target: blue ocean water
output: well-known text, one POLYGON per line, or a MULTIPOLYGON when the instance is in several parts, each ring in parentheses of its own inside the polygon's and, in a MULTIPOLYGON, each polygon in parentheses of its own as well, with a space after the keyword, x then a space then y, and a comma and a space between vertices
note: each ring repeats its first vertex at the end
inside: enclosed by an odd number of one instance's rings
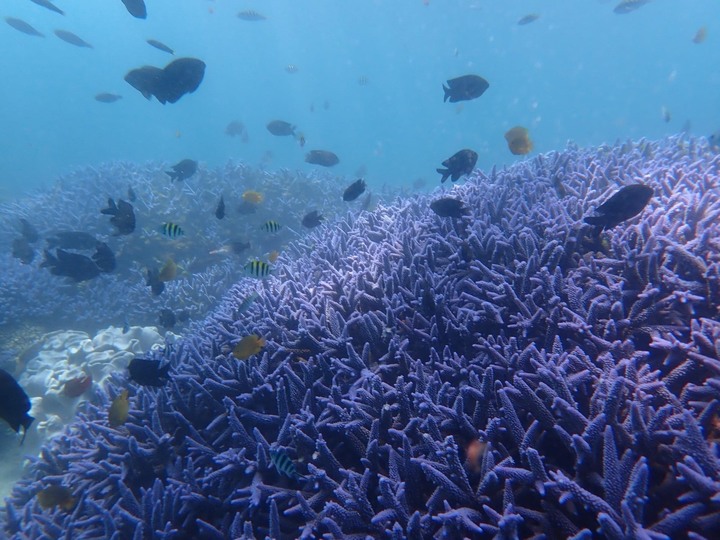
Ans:
POLYGON ((350 176, 364 165, 370 186, 406 186, 419 177, 434 185, 438 163, 463 146, 478 150, 481 169, 518 160, 508 152, 503 133, 515 124, 528 127, 537 153, 563 148, 568 140, 587 145, 639 137, 657 138, 689 127, 694 134, 710 134, 720 127, 720 53, 717 3, 707 0, 688 2, 653 0, 630 14, 613 14, 615 2, 591 0, 519 1, 514 2, 435 0, 339 2, 333 0, 240 2, 201 0, 149 0, 147 20, 131 18, 120 1, 55 3, 67 12, 64 18, 27 0, 5 0, 0 9, 2 16, 24 19, 45 35, 45 39, 25 35, 5 24, 0 27, 0 64, 4 77, 0 131, 0 193, 5 198, 31 187, 49 185, 56 177, 80 167, 115 160, 174 162, 190 156, 209 168, 233 160, 257 163, 271 151, 271 168, 313 168, 302 160, 306 149, 332 149, 341 159, 332 172, 350 176), (145 99, 122 79, 129 70, 144 65, 165 66, 173 57, 146 45, 150 37, 174 47, 177 56, 198 57, 207 63, 205 78, 198 91, 166 106, 145 99), (480 99, 460 104, 443 103, 442 82, 467 73, 481 74, 491 87, 480 99), (264 127, 272 118, 290 121, 306 136, 306 146, 270 135, 264 127), (72 31, 95 47, 81 50, 52 35, 56 28, 72 31), (224 134, 225 125, 234 119, 243 122, 250 136, 247 145, 224 134), (107 105, 92 99, 99 92, 121 93, 123 100, 107 105), (268 18, 254 23, 237 18, 238 11, 253 9, 268 18), (541 18, 521 27, 516 21, 530 12, 541 18), (708 39, 693 44, 693 35, 705 25, 708 39), (295 73, 285 71, 288 64, 298 67, 295 73), (663 107, 671 114, 668 122, 662 116, 663 107))

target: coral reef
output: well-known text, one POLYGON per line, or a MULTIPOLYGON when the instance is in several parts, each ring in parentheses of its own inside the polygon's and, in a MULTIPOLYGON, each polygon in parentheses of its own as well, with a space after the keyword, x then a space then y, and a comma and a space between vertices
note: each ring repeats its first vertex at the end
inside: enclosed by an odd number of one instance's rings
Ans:
POLYGON ((247 257, 262 257, 272 250, 279 250, 308 230, 301 226, 303 215, 315 208, 330 218, 348 209, 341 197, 345 181, 327 173, 302 173, 285 170, 267 171, 240 164, 230 163, 218 169, 201 169, 185 182, 171 182, 165 171, 169 167, 162 163, 135 164, 120 162, 81 169, 59 179, 52 188, 34 193, 16 202, 0 204, 0 306, 0 325, 28 321, 45 324, 51 330, 70 328, 93 333, 110 325, 157 325, 160 309, 183 311, 191 321, 201 320, 240 276, 247 257), (78 284, 40 267, 47 238, 60 231, 83 231, 108 244, 117 257, 117 268, 90 281, 78 284), (114 236, 115 229, 99 210, 108 206, 107 199, 132 199, 137 221, 135 232, 127 236, 114 236), (20 218, 27 219, 38 231, 42 239, 32 245, 36 255, 28 265, 11 255, 13 240, 20 235, 20 218), (170 257, 181 267, 177 279, 167 283, 164 294, 154 297, 146 283, 146 268, 163 266, 170 257), (181 225, 186 235, 175 240, 163 236, 158 229, 167 221, 181 225), (246 206, 241 213, 242 193, 253 189, 263 196, 262 204, 246 206), (263 234, 259 226, 269 219, 279 220, 284 228, 276 235, 263 234), (213 215, 221 194, 228 205, 227 215, 220 221, 213 215), (248 249, 237 255, 225 248, 234 241, 250 244, 248 249))
POLYGON ((474 177, 451 191, 470 211, 463 219, 440 218, 430 211, 427 197, 402 200, 320 230, 294 244, 292 255, 282 258, 278 274, 264 281, 240 280, 194 334, 151 355, 171 362, 171 382, 161 389, 138 387, 118 373, 98 404, 87 404, 76 423, 50 442, 8 500, 5 533, 14 538, 367 538, 717 538, 720 531, 720 461, 716 439, 720 434, 720 254, 718 236, 720 159, 701 140, 670 139, 585 149, 572 147, 474 177), (595 238, 582 219, 622 185, 637 182, 649 184, 656 193, 641 215, 595 238), (79 499, 73 511, 40 509, 34 494, 49 484, 67 485, 79 499), (106 426, 107 405, 125 386, 131 393, 130 420, 120 429, 106 426), (235 344, 251 332, 267 339, 265 349, 245 362, 236 360, 231 351, 235 344), (270 449, 286 452, 303 476, 281 475, 272 464, 270 449), (253 290, 260 297, 243 313, 236 309, 253 290))

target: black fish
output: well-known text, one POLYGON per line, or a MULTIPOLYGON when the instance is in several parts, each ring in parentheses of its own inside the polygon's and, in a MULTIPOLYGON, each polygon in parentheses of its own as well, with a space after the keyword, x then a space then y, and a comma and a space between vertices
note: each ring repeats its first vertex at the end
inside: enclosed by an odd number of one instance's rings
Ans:
POLYGON ((35 255, 35 251, 25 237, 20 237, 13 240, 12 249, 12 256, 20 260, 24 264, 30 264, 34 259, 35 255))
POLYGON ((25 218, 20 218, 21 226, 21 234, 26 241, 31 244, 36 242, 39 238, 39 234, 36 228, 29 222, 25 218))
POLYGON ((57 37, 66 42, 70 44, 74 45, 78 47, 89 48, 94 48, 94 47, 75 34, 71 32, 64 30, 58 29, 54 31, 54 32, 57 37))
POLYGON ((256 213, 258 205, 249 201, 244 200, 237 206, 237 211, 242 215, 247 215, 256 213))
POLYGON ((462 201, 454 198, 447 197, 433 201, 430 206, 434 213, 441 217, 449 217, 460 218, 467 213, 467 209, 464 205, 462 201))
POLYGON ((144 19, 147 17, 147 12, 144 0, 122 0, 127 10, 132 16, 137 18, 144 19))
POLYGON ((153 39, 149 39, 145 41, 153 47, 162 51, 170 54, 174 54, 174 50, 169 47, 163 43, 157 40, 153 39))
POLYGON ((352 201, 356 199, 365 191, 366 187, 365 181, 361 178, 351 184, 350 186, 346 188, 343 194, 343 200, 347 202, 352 201))
POLYGON ((175 326, 176 322, 176 318, 174 314, 170 309, 165 308, 160 311, 159 316, 159 321, 161 326, 166 329, 171 329, 175 326))
POLYGON ((113 103, 123 98, 121 95, 110 93, 100 93, 95 96, 95 100, 102 103, 113 103))
POLYGON ((111 215, 110 223, 117 228, 115 235, 130 235, 135 229, 136 222, 134 212, 131 204, 119 198, 117 206, 112 198, 108 198, 108 208, 100 210, 102 214, 111 215))
POLYGON ((295 126, 285 121, 279 120, 274 120, 269 122, 266 127, 270 133, 276 136, 290 136, 295 134, 295 126))
POLYGON ((241 19, 247 21, 259 21, 266 20, 265 16, 253 10, 247 10, 240 12, 237 16, 241 19))
POLYGON ((146 285, 151 287, 152 294, 155 296, 159 296, 163 292, 165 288, 164 282, 159 279, 159 269, 157 268, 152 269, 148 268, 147 271, 146 285))
POLYGON ((20 19, 15 18, 11 17, 6 17, 5 20, 7 24, 19 31, 27 35, 41 37, 45 36, 33 27, 31 25, 20 19))
POLYGON ((53 4, 48 0, 30 0, 34 3, 47 9, 62 15, 64 15, 64 12, 53 4))
POLYGON ((278 472, 292 479, 305 479, 305 477, 299 474, 296 469, 294 462, 290 459, 285 450, 281 449, 270 449, 270 455, 271 461, 278 472))
POLYGON ((649 0, 622 0, 613 10, 614 13, 619 14, 625 14, 629 13, 638 9, 649 2, 649 0))
POLYGON ((130 379, 141 385, 158 387, 163 386, 168 382, 168 374, 170 367, 169 362, 162 367, 160 361, 143 358, 135 357, 129 363, 128 368, 130 379))
POLYGON ((318 210, 313 210, 304 216, 302 220, 302 225, 307 228, 313 228, 318 226, 326 219, 322 215, 318 214, 318 210))
POLYGON ((129 71, 123 79, 139 91, 149 100, 153 95, 162 103, 175 103, 185 94, 195 92, 204 78, 205 63, 198 59, 192 58, 180 58, 172 62, 162 69, 151 66, 147 66, 129 71))
POLYGON ((240 240, 235 240, 230 242, 230 248, 234 254, 239 255, 245 251, 251 248, 251 244, 248 242, 244 242, 240 240))
POLYGON ((190 159, 185 159, 171 167, 172 171, 165 171, 170 177, 172 181, 186 180, 196 173, 198 166, 198 162, 190 159))
POLYGON ((222 220, 225 216, 225 207, 224 198, 221 194, 221 197, 219 201, 215 211, 215 215, 217 219, 222 220))
POLYGON ((645 207, 653 196, 654 192, 652 188, 643 184, 638 183, 623 187, 597 208, 596 207, 595 212, 601 215, 585 217, 583 221, 597 227, 599 232, 605 229, 609 229, 639 214, 645 207))
POLYGON ((306 154, 305 160, 307 163, 319 165, 327 167, 333 166, 339 163, 339 159, 337 155, 332 152, 324 150, 312 150, 306 154))
POLYGON ((102 272, 109 273, 116 269, 116 260, 114 254, 106 243, 102 242, 98 242, 97 244, 95 253, 92 255, 92 259, 100 270, 102 272))
POLYGON ((30 399, 11 374, 0 368, 0 418, 4 419, 18 434, 21 426, 25 427, 21 444, 24 441, 27 431, 35 419, 27 414, 31 408, 30 399))
POLYGON ((447 169, 436 169, 436 171, 442 175, 441 182, 442 184, 449 176, 453 182, 458 180, 462 176, 471 173, 477 161, 478 155, 475 151, 468 149, 464 149, 459 151, 449 158, 441 163, 447 169))
POLYGON ((95 249, 99 241, 92 235, 88 233, 80 231, 60 231, 47 238, 48 247, 51 248, 73 249, 88 250, 95 249))
POLYGON ((530 13, 520 18, 517 23, 519 25, 526 25, 531 23, 539 19, 540 15, 536 13, 530 13))
POLYGON ((49 268, 53 275, 69 277, 75 281, 80 282, 92 279, 96 277, 100 274, 100 269, 92 259, 84 255, 68 252, 62 249, 57 249, 54 256, 47 250, 45 250, 45 260, 40 266, 49 268))
POLYGON ((131 186, 129 184, 127 193, 128 197, 128 200, 131 202, 135 202, 137 198, 136 194, 131 186))
POLYGON ((480 97, 489 87, 489 83, 482 77, 475 75, 465 75, 454 79, 447 80, 447 86, 443 85, 444 95, 444 102, 449 101, 453 103, 460 101, 471 100, 480 97))

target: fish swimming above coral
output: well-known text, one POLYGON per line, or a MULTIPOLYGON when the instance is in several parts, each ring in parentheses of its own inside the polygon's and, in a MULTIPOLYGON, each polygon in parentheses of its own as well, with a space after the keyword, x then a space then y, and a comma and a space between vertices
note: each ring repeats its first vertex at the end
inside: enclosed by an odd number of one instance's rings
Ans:
POLYGON ((11 253, 13 257, 19 260, 24 264, 30 264, 34 259, 35 255, 35 251, 26 238, 21 236, 13 240, 11 253))
POLYGON ((186 180, 193 176, 198 171, 198 162, 191 159, 184 159, 171 167, 172 170, 166 172, 166 174, 170 176, 171 181, 177 181, 186 180))
POLYGON ((64 16, 64 12, 48 0, 31 0, 32 2, 49 10, 64 16))
POLYGON ((168 330, 172 329, 175 325, 177 321, 176 317, 173 311, 167 308, 164 308, 160 310, 158 319, 160 326, 168 330))
POLYGON ((147 39, 146 42, 147 43, 151 46, 157 49, 172 55, 174 55, 174 50, 169 47, 163 43, 157 40, 153 39, 147 39))
POLYGON ((38 31, 28 23, 20 19, 15 18, 11 17, 5 17, 6 23, 15 29, 27 35, 38 37, 44 37, 44 34, 38 31))
POLYGON ((134 357, 129 363, 128 368, 130 379, 139 384, 145 386, 149 386, 160 387, 165 385, 169 381, 169 377, 168 373, 170 368, 170 362, 162 366, 160 361, 146 358, 134 357))
POLYGON ((619 14, 626 14, 636 10, 648 3, 651 0, 621 0, 621 2, 617 4, 613 10, 614 13, 619 14))
POLYGON ((441 163, 446 169, 436 169, 436 171, 442 175, 441 183, 444 183, 449 176, 453 182, 458 180, 461 176, 470 174, 474 168, 478 158, 478 154, 474 151, 469 149, 464 149, 455 153, 455 154, 441 163))
POLYGON ((518 20, 517 25, 527 25, 539 19, 540 15, 536 13, 531 13, 522 17, 518 20))
POLYGON ((324 150, 311 150, 306 154, 305 159, 306 163, 314 164, 326 167, 331 167, 339 163, 339 159, 337 155, 330 151, 324 150))
POLYGON ((98 242, 97 244, 95 253, 91 257, 101 272, 109 273, 115 270, 116 266, 116 262, 115 255, 106 243, 102 242, 98 242))
POLYGON ((349 202, 354 200, 358 198, 364 191, 365 193, 366 185, 364 179, 360 178, 354 182, 344 190, 342 198, 343 198, 343 201, 349 202))
POLYGON ((85 374, 66 381, 63 387, 62 395, 72 398, 75 398, 80 396, 88 390, 92 385, 92 376, 88 374, 85 374))
POLYGON ((317 210, 313 210, 305 215, 302 220, 302 225, 307 228, 313 228, 319 226, 323 222, 325 218, 320 214, 319 214, 317 210))
POLYGON ((266 125, 267 130, 273 135, 278 136, 291 136, 295 135, 295 126, 285 121, 279 120, 273 120, 266 125))
POLYGON ((449 217, 460 218, 467 214, 468 210, 462 201, 451 197, 445 197, 436 200, 431 203, 430 206, 434 213, 441 217, 449 217))
POLYGON ((449 101, 452 103, 471 100, 478 98, 489 88, 489 83, 482 77, 470 74, 447 80, 447 86, 443 85, 444 95, 444 102, 449 101))
POLYGON ((147 17, 147 13, 146 6, 143 0, 122 0, 122 2, 125 6, 127 10, 133 17, 141 19, 145 19, 147 17))
POLYGON ((271 220, 269 220, 262 225, 261 228, 263 231, 272 233, 276 233, 282 228, 281 224, 275 221, 271 220))
POLYGON ((287 453, 284 449, 280 449, 270 448, 270 456, 272 464, 279 473, 293 479, 297 479, 302 480, 306 478, 298 473, 294 462, 289 457, 287 453))
POLYGON ((75 507, 77 500, 73 495, 71 491, 68 487, 54 484, 43 489, 36 494, 37 500, 41 508, 45 510, 51 509, 59 506, 62 510, 69 511, 75 507))
POLYGON ((150 287, 151 291, 154 296, 159 296, 163 292, 165 288, 165 284, 159 277, 159 270, 156 268, 148 268, 146 275, 146 285, 150 287))
POLYGON ((186 94, 195 92, 203 80, 205 68, 205 63, 199 59, 191 58, 180 58, 172 62, 163 69, 151 66, 146 66, 132 70, 125 75, 124 80, 141 92, 144 97, 149 100, 154 96, 160 103, 175 103, 186 94))
POLYGON ((246 264, 244 268, 247 273, 253 277, 262 278, 266 277, 270 274, 271 268, 269 264, 264 262, 256 259, 250 261, 246 264))
POLYGON ((164 235, 174 239, 175 238, 182 236, 185 234, 183 229, 178 225, 172 222, 166 222, 160 227, 159 231, 164 235))
POLYGON ((27 415, 31 408, 31 403, 29 397, 11 374, 3 369, 0 369, 0 418, 6 421, 15 432, 19 434, 20 426, 24 428, 21 444, 24 440, 28 430, 35 418, 27 415))
POLYGON ((135 231, 136 220, 133 208, 131 204, 119 198, 117 205, 113 198, 108 198, 108 208, 102 209, 100 213, 111 216, 110 223, 117 228, 114 236, 128 235, 135 231))
POLYGON ((260 336, 252 334, 242 338, 234 347, 232 353, 234 357, 240 360, 246 360, 251 356, 258 354, 266 344, 265 339, 260 336))
POLYGON ((122 425, 127 421, 129 414, 129 408, 128 391, 124 389, 112 402, 108 411, 108 422, 111 427, 118 427, 122 425))
POLYGON ((92 45, 73 33, 62 29, 58 29, 54 31, 54 32, 57 37, 65 42, 81 48, 94 48, 92 45))
POLYGON ((530 153, 533 148, 533 144, 529 137, 529 133, 526 127, 516 126, 506 132, 504 136, 508 145, 509 149, 513 155, 524 155, 530 153))
POLYGON ((96 95, 94 99, 101 103, 113 103, 121 99, 122 99, 122 95, 111 93, 103 92, 96 95))
POLYGON ((643 184, 638 183, 625 186, 615 193, 606 201, 594 210, 600 216, 589 216, 584 218, 585 222, 595 226, 599 232, 610 229, 623 222, 639 214, 645 207, 653 196, 654 192, 652 188, 643 184))
POLYGON ((91 258, 84 255, 66 251, 62 249, 56 249, 55 255, 51 254, 49 250, 45 250, 45 259, 39 266, 49 268, 53 275, 69 277, 76 282, 86 281, 94 278, 100 275, 101 270, 95 262, 91 258))
POLYGON ((255 22, 260 21, 266 20, 265 16, 253 10, 245 10, 238 13, 237 17, 245 21, 255 22))
POLYGON ((221 195, 220 199, 217 205, 215 212, 215 216, 218 220, 222 220, 225 216, 225 206, 224 197, 221 195))

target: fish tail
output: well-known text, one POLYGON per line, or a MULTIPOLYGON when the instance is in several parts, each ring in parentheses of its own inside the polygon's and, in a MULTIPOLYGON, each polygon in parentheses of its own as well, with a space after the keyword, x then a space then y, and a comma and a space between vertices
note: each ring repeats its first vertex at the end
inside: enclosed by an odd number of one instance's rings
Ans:
POLYGON ((439 168, 435 170, 442 175, 441 182, 442 183, 444 183, 450 175, 450 170, 448 169, 441 169, 439 168))
POLYGON ((601 216, 589 216, 584 218, 584 222, 585 222, 592 225, 598 226, 602 226, 603 221, 603 217, 601 216))
POLYGON ((444 102, 447 102, 448 98, 450 98, 450 88, 443 84, 444 96, 444 102))
POLYGON ((177 180, 175 179, 179 178, 179 174, 174 172, 175 171, 165 171, 165 172, 170 178, 171 182, 177 180))

